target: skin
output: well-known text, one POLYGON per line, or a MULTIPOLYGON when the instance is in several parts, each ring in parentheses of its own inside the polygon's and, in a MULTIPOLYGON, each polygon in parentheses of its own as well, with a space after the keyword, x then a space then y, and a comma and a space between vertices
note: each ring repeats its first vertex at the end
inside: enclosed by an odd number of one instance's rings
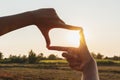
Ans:
POLYGON ((81 27, 77 27, 65 24, 57 15, 54 9, 50 8, 46 8, 48 9, 41 9, 32 11, 28 11, 20 14, 12 15, 10 16, 0 17, 0 36, 4 35, 5 34, 14 30, 22 28, 26 26, 32 25, 36 25, 41 31, 44 37, 45 37, 46 43, 47 44, 46 47, 51 50, 65 51, 65 53, 63 53, 63 57, 65 57, 67 61, 68 61, 71 68, 78 71, 82 71, 83 73, 83 79, 81 80, 99 80, 98 75, 97 67, 96 63, 93 58, 90 54, 88 48, 87 48, 83 33, 83 31, 81 27), (80 33, 81 38, 80 43, 82 45, 78 47, 80 48, 68 47, 51 46, 50 47, 50 41, 48 33, 52 29, 54 28, 61 28, 73 30, 81 30, 80 33))
POLYGON ((68 62, 70 67, 75 70, 80 71, 83 73, 82 78, 81 80, 99 80, 97 65, 94 59, 91 55, 87 47, 84 36, 83 31, 82 29, 80 32, 80 38, 81 36, 80 43, 80 44, 78 48, 70 47, 66 47, 52 46, 48 48, 52 50, 62 51, 66 51, 62 54, 63 58, 64 56, 68 62))
POLYGON ((28 11, 23 13, 9 16, 1 17, 0 18, 0 36, 7 33, 17 29, 23 28, 23 27, 31 25, 36 25, 42 33, 46 41, 46 47, 48 48, 50 44, 50 40, 49 35, 48 36, 50 30, 54 28, 62 28, 72 30, 81 30, 81 28, 79 27, 77 27, 65 24, 58 16, 56 12, 53 8, 46 8, 44 9, 40 9, 32 11, 28 11))

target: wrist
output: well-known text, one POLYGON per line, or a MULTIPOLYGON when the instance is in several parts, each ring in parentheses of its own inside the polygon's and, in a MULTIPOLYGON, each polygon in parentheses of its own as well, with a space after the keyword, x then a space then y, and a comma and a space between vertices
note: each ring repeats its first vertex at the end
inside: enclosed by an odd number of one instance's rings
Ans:
POLYGON ((94 61, 90 61, 92 62, 88 64, 89 65, 85 67, 87 68, 84 68, 83 73, 83 77, 84 79, 82 80, 99 80, 98 71, 97 64, 95 60, 92 60, 94 61))
POLYGON ((83 73, 89 72, 89 70, 95 69, 94 68, 96 65, 96 61, 93 59, 91 59, 86 65, 83 69, 83 73))

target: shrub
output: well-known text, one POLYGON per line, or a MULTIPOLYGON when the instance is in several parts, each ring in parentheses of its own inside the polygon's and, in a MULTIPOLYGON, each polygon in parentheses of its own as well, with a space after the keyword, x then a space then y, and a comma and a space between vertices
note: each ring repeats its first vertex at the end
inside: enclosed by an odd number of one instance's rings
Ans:
POLYGON ((97 60, 97 64, 100 65, 115 65, 114 61, 110 60, 97 60))

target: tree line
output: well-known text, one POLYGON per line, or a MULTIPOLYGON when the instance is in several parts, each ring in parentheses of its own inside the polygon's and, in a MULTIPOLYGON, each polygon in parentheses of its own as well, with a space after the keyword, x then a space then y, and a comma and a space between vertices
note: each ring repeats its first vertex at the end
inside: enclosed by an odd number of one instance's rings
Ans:
POLYGON ((62 59, 57 56, 58 55, 51 54, 47 57, 44 56, 43 53, 41 53, 37 55, 36 54, 36 53, 31 50, 32 51, 30 51, 28 56, 24 55, 22 56, 18 55, 20 56, 12 55, 11 55, 7 58, 3 58, 3 54, 4 53, 0 52, 0 63, 27 63, 32 64, 41 62, 39 61, 42 60, 58 60, 62 59))
MULTIPOLYGON (((43 53, 41 53, 37 55, 36 54, 36 53, 31 50, 32 51, 30 51, 28 56, 24 55, 22 56, 18 55, 20 56, 12 55, 11 55, 7 58, 3 58, 3 54, 4 53, 0 52, 0 63, 27 63, 31 64, 38 63, 42 60, 59 60, 64 58, 59 58, 57 55, 51 54, 47 57, 45 57, 43 53)), ((95 54, 94 52, 91 52, 91 55, 96 59, 103 59, 107 60, 105 59, 110 60, 120 60, 120 56, 115 56, 111 57, 105 56, 100 53, 95 54)))
POLYGON ((100 53, 95 54, 94 52, 91 52, 91 55, 96 59, 102 59, 115 60, 120 60, 120 56, 117 56, 115 55, 112 57, 105 56, 100 53))

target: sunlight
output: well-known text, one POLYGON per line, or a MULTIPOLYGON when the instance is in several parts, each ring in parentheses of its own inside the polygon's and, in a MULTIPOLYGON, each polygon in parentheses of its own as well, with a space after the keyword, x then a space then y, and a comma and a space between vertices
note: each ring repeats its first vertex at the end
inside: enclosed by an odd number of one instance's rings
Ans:
POLYGON ((79 31, 71 31, 67 36, 67 40, 69 44, 70 42, 70 45, 75 47, 79 47, 80 42, 80 38, 79 31))
POLYGON ((76 31, 64 29, 53 29, 48 33, 50 34, 49 37, 50 35, 51 46, 58 46, 71 47, 78 47, 79 45, 80 36, 79 35, 79 31, 76 31))

